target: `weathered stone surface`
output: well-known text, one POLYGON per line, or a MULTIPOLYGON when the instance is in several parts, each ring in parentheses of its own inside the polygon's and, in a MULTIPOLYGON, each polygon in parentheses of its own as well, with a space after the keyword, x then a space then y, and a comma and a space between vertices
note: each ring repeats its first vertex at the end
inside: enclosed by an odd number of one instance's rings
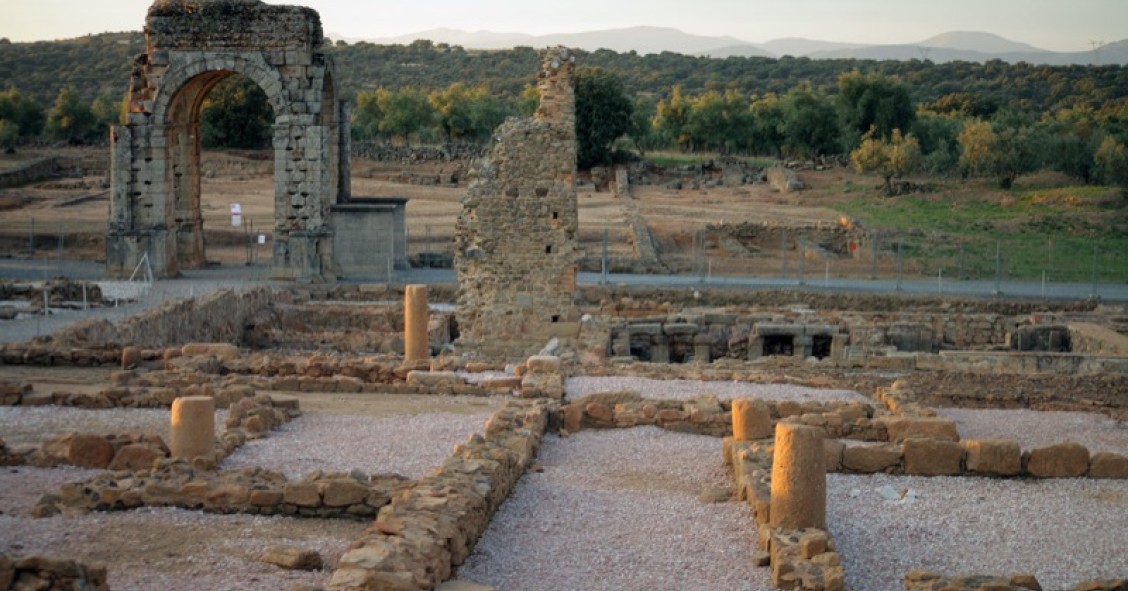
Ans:
POLYGON ((430 358, 430 347, 428 330, 430 315, 428 305, 428 289, 426 285, 407 285, 405 289, 404 298, 405 316, 404 339, 405 354, 404 358, 407 363, 430 358))
POLYGON ((410 371, 407 375, 407 383, 428 387, 448 387, 465 384, 465 380, 452 371, 410 371))
POLYGON ((908 438, 923 438, 953 441, 959 441, 960 438, 954 420, 938 417, 891 416, 878 418, 878 422, 886 428, 889 434, 889 442, 898 443, 908 438))
POLYGON ((155 460, 166 457, 164 453, 149 444, 130 444, 119 449, 108 466, 109 470, 146 470, 151 469, 155 460))
POLYGON ((1090 462, 1089 476, 1093 478, 1108 479, 1128 479, 1128 457, 1122 455, 1109 452, 1100 452, 1092 455, 1090 462))
POLYGON ((206 396, 191 396, 176 399, 172 404, 171 431, 169 445, 172 457, 189 459, 200 456, 207 456, 212 453, 215 439, 215 403, 213 398, 206 396))
POLYGON ((99 435, 71 433, 46 442, 42 447, 46 454, 68 464, 85 468, 106 468, 112 461, 115 453, 113 446, 105 437, 99 435))
POLYGON ((788 528, 795 529, 807 527, 825 528, 826 512, 826 474, 824 460, 823 432, 817 428, 780 421, 776 427, 772 468, 770 523, 773 528, 788 528))
POLYGON ((317 483, 325 506, 336 507, 341 507, 363 503, 370 492, 370 487, 351 479, 336 479, 317 483))
POLYGON ((759 399, 734 399, 732 403, 732 411, 733 435, 735 439, 743 441, 765 439, 773 436, 773 428, 770 409, 764 401, 759 399))
POLYGON ((958 475, 961 471, 961 461, 963 457, 963 450, 957 442, 929 439, 909 438, 903 442, 903 451, 906 474, 933 476, 948 475, 958 475))
POLYGON ((1088 472, 1090 457, 1088 449, 1076 443, 1068 442, 1035 449, 1029 452, 1025 462, 1027 472, 1035 477, 1054 478, 1066 478, 1083 476, 1088 472))
POLYGON ((828 438, 824 440, 825 464, 827 472, 835 472, 841 469, 842 465, 843 454, 846 446, 842 441, 828 438))
POLYGON ((966 467, 969 472, 1006 476, 1018 475, 1022 469, 1021 449, 1018 443, 1012 440, 990 439, 964 440, 959 442, 966 452, 966 467))
POLYGON ((261 561, 290 570, 318 570, 322 568, 322 559, 319 553, 313 550, 308 550, 290 546, 271 546, 265 550, 261 557, 261 561))
POLYGON ((317 484, 312 482, 304 481, 288 482, 283 491, 283 502, 301 507, 315 507, 322 503, 317 484))
POLYGON ((452 580, 444 583, 435 588, 435 591, 495 591, 494 587, 479 584, 467 581, 459 580, 452 580))
POLYGON ((883 472, 899 464, 902 457, 901 450, 882 445, 867 445, 865 446, 848 446, 844 449, 842 462, 845 469, 856 472, 865 473, 883 472))
POLYGON ((526 362, 527 371, 531 374, 557 374, 561 373, 561 360, 558 356, 539 355, 529 357, 526 362))
POLYGON ((184 357, 207 356, 212 356, 224 361, 237 359, 241 354, 239 348, 229 343, 190 343, 181 347, 181 352, 184 357))

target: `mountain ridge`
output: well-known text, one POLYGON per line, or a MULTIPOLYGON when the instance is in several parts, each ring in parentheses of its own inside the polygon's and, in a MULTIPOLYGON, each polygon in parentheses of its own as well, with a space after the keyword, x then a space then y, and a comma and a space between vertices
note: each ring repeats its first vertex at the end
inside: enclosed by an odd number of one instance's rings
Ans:
POLYGON ((781 57, 786 55, 816 59, 930 60, 936 63, 959 61, 985 62, 997 59, 1010 63, 1023 62, 1054 65, 1128 64, 1128 39, 1106 44, 1092 50, 1070 52, 1052 51, 983 31, 948 31, 914 43, 870 45, 790 37, 755 43, 729 36, 710 36, 690 34, 671 27, 638 26, 625 28, 542 35, 509 32, 469 31, 446 28, 431 29, 394 37, 371 39, 342 39, 350 43, 362 41, 388 45, 406 45, 421 39, 472 49, 492 50, 526 46, 537 47, 562 45, 593 52, 603 48, 623 53, 653 54, 667 52, 706 57, 781 57))

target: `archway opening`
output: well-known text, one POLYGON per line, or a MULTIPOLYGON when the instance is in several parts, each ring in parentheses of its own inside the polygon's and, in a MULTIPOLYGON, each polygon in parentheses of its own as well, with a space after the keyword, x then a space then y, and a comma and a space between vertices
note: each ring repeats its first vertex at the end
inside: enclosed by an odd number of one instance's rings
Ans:
POLYGON ((269 256, 257 253, 257 235, 267 235, 272 226, 275 197, 273 178, 274 162, 272 147, 275 113, 263 89, 251 79, 231 71, 213 71, 200 74, 186 83, 171 102, 168 114, 168 152, 172 201, 169 208, 169 226, 175 233, 176 264, 181 268, 202 268, 211 263, 250 263, 269 256))

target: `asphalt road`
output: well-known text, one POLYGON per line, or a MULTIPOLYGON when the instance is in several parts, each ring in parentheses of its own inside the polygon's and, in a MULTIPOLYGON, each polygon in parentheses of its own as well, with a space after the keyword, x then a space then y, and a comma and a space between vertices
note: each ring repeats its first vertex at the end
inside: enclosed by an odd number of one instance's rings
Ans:
MULTIPOLYGON (((955 281, 943 278, 895 280, 887 277, 875 280, 830 278, 808 275, 802 283, 797 277, 706 277, 679 275, 609 274, 605 279, 600 273, 579 273, 580 284, 593 285, 605 282, 611 285, 694 288, 769 289, 801 289, 815 291, 861 293, 899 293, 941 296, 963 296, 1026 299, 1085 300, 1096 298, 1110 302, 1128 302, 1128 284, 1064 283, 1014 280, 994 281, 955 281)), ((101 264, 81 261, 0 259, 0 278, 34 280, 60 276, 88 280, 101 280, 105 269, 101 264)), ((222 285, 234 286, 267 281, 268 271, 264 264, 252 267, 226 266, 186 271, 181 278, 157 281, 178 293, 196 283, 202 289, 222 285)), ((449 269, 413 269, 406 271, 397 271, 391 280, 395 283, 451 283, 455 281, 454 271, 449 269)), ((387 278, 377 278, 373 281, 383 281, 387 278)))

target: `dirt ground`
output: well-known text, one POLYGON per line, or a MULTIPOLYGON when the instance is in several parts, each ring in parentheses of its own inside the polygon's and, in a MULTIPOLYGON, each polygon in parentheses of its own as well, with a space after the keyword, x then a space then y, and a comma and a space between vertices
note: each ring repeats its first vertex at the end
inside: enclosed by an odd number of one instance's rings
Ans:
MULTIPOLYGON (((827 207, 837 193, 826 189, 854 175, 845 169, 805 173, 802 179, 814 188, 798 196, 779 195, 763 184, 695 190, 672 190, 657 186, 635 186, 631 203, 652 229, 663 255, 680 268, 688 266, 693 252, 693 235, 708 224, 769 221, 790 225, 837 222, 839 215, 827 207)), ((109 205, 108 180, 104 175, 77 179, 61 179, 13 189, 0 190, 0 257, 27 258, 34 235, 36 258, 104 259, 104 234, 109 205)), ((204 154, 206 174, 202 180, 202 203, 208 260, 227 266, 270 257, 270 245, 255 245, 255 235, 270 234, 273 224, 274 199, 271 162, 262 160, 262 153, 212 152, 204 154), (243 215, 243 227, 231 227, 230 204, 239 202, 243 215)), ((456 186, 417 183, 418 179, 464 168, 462 164, 431 162, 403 164, 353 160, 352 193, 357 196, 407 197, 408 254, 427 252, 451 253, 455 224, 467 183, 463 180, 456 186)), ((599 258, 605 231, 608 236, 608 254, 614 258, 634 258, 633 238, 628 227, 624 201, 606 191, 596 192, 589 182, 578 186, 581 247, 586 257, 599 258)), ((777 255, 768 248, 757 257, 738 257, 717 248, 704 253, 717 273, 777 270, 777 255)), ((13 166, 16 158, 29 159, 40 154, 27 153, 0 158, 0 166, 13 166)), ((104 148, 86 148, 86 156, 104 148)), ((85 153, 69 147, 66 152, 85 153)))

